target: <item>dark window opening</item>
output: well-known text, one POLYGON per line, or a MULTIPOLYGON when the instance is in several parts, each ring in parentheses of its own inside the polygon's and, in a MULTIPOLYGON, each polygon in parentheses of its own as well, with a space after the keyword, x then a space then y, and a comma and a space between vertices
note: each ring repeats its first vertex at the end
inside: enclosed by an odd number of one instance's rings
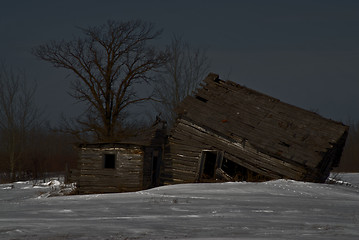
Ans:
POLYGON ((234 178, 236 175, 237 169, 239 166, 238 164, 234 163, 234 162, 224 158, 222 164, 221 169, 227 174, 231 177, 234 178))
POLYGON ((116 156, 115 154, 105 154, 104 157, 104 168, 114 169, 115 168, 116 156))
POLYGON ((201 154, 204 154, 203 159, 204 163, 203 164, 203 168, 202 179, 210 179, 214 178, 215 174, 215 171, 217 166, 216 161, 217 163, 217 152, 205 151, 201 154))

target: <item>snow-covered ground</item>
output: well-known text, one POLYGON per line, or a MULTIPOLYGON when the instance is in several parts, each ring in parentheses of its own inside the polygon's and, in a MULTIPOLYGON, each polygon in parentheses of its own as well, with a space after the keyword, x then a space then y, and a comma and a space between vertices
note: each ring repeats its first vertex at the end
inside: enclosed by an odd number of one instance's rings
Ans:
POLYGON ((56 192, 59 188, 59 182, 55 181, 34 185, 30 182, 22 182, 0 185, 0 239, 161 239, 302 239, 359 239, 359 173, 355 174, 340 174, 343 184, 319 184, 282 180, 259 183, 223 183, 189 184, 159 187, 154 189, 131 193, 96 195, 80 195, 49 197, 49 192, 56 192))

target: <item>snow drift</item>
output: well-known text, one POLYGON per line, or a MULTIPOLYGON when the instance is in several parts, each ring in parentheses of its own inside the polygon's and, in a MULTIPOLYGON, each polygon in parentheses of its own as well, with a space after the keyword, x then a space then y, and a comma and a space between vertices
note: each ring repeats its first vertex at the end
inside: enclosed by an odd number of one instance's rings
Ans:
POLYGON ((117 194, 77 195, 69 196, 47 197, 49 193, 60 190, 58 182, 34 186, 29 182, 22 182, 0 185, 0 239, 146 239, 314 239, 359 239, 359 174, 341 174, 342 182, 335 184, 321 184, 281 180, 258 183, 248 183, 244 182, 189 184, 166 186, 138 192, 117 194))

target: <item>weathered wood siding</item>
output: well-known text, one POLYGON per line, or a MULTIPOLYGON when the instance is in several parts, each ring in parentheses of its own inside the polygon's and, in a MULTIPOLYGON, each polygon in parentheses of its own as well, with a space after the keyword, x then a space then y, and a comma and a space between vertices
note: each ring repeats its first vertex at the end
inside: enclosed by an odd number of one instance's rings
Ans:
POLYGON ((79 168, 78 189, 81 194, 86 193, 124 192, 141 190, 143 187, 143 168, 144 150, 140 147, 131 146, 121 147, 104 147, 100 148, 96 147, 85 147, 80 148, 79 168), (108 169, 104 168, 104 154, 115 154, 116 156, 115 169, 108 169))
POLYGON ((348 127, 340 123, 326 119, 316 114, 282 102, 276 99, 229 81, 221 81, 216 74, 210 74, 205 80, 205 85, 193 96, 187 97, 180 105, 177 111, 180 117, 171 132, 168 145, 166 149, 163 176, 164 184, 195 181, 202 150, 210 149, 224 151, 224 157, 250 170, 271 178, 288 178, 298 180, 321 182, 325 180, 331 168, 338 164, 348 131, 348 127))

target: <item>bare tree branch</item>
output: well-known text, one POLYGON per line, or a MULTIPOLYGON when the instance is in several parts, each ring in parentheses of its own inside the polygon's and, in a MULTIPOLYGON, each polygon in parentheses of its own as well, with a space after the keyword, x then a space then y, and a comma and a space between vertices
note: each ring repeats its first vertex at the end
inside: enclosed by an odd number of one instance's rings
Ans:
POLYGON ((5 165, 8 166, 8 170, 11 174, 12 180, 15 180, 15 172, 19 169, 20 159, 23 154, 29 140, 28 137, 29 133, 36 127, 40 125, 40 114, 33 101, 36 88, 36 84, 28 85, 29 82, 23 73, 15 74, 9 67, 8 69, 3 63, 0 67, 0 143, 1 156, 5 156, 4 159, 0 159, 0 162, 5 161, 5 165))
POLYGON ((168 55, 149 46, 148 43, 159 36, 162 32, 155 30, 153 25, 138 20, 126 22, 109 21, 101 26, 80 29, 85 36, 71 41, 54 41, 39 46, 33 50, 33 54, 45 61, 49 62, 55 67, 68 69, 74 74, 75 78, 72 82, 72 89, 71 96, 80 101, 85 102, 91 115, 85 113, 77 122, 80 129, 72 129, 75 135, 81 132, 93 132, 98 140, 106 141, 122 138, 121 133, 123 129, 123 115, 128 107, 139 102, 150 99, 150 97, 138 97, 134 88, 135 84, 148 84, 152 79, 151 75, 164 65, 168 59, 168 55))
POLYGON ((155 108, 162 118, 166 120, 170 126, 174 122, 176 115, 174 110, 179 103, 187 96, 192 94, 192 93, 197 87, 200 82, 207 75, 209 68, 209 62, 204 49, 197 48, 193 48, 187 43, 183 41, 181 37, 173 36, 171 43, 167 48, 167 52, 171 55, 169 61, 166 63, 164 71, 157 75, 157 80, 155 86, 154 94, 158 99, 159 103, 155 104, 155 108))

